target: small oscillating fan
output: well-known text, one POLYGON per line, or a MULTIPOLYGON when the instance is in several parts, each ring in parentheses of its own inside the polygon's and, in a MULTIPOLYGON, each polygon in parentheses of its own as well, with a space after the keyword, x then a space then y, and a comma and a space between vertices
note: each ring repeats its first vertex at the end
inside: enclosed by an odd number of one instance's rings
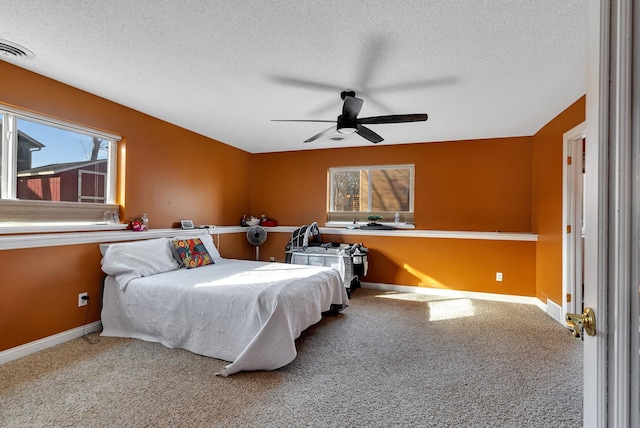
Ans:
POLYGON ((247 231, 246 235, 248 240, 251 244, 255 246, 256 254, 256 261, 260 260, 259 259, 259 246, 265 242, 267 238, 267 233, 266 229, 261 226, 251 226, 247 231))

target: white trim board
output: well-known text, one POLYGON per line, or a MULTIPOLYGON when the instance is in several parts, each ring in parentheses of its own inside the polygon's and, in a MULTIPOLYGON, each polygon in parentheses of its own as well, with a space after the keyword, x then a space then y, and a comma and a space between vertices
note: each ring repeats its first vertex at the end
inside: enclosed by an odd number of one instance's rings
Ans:
POLYGON ((426 230, 420 229, 408 230, 404 229, 384 230, 370 230, 338 228, 321 227, 320 232, 324 234, 354 235, 369 236, 381 236, 404 237, 452 239, 486 240, 509 241, 515 241, 536 242, 538 239, 538 235, 533 233, 505 232, 456 231, 436 230, 426 230))
POLYGON ((216 228, 208 229, 201 229, 185 230, 184 229, 153 229, 141 232, 134 232, 130 230, 117 231, 65 233, 23 235, 0 236, 0 250, 7 250, 29 248, 35 248, 57 246, 69 245, 131 241, 164 237, 171 237, 180 235, 193 234, 235 233, 234 228, 229 231, 222 231, 216 228))
POLYGON ((92 323, 69 330, 28 343, 0 352, 0 364, 1 364, 27 356, 34 353, 83 336, 85 334, 93 333, 102 329, 102 324, 100 320, 92 323))
MULTIPOLYGON (((119 230, 66 233, 43 233, 8 235, 9 228, 0 228, 0 240, 0 250, 7 250, 96 243, 103 243, 138 240, 162 237, 170 237, 186 233, 207 233, 217 235, 221 234, 246 233, 247 228, 239 226, 213 226, 205 229, 198 228, 187 231, 180 229, 152 229, 142 232, 133 232, 129 230, 119 230)), ((537 241, 537 235, 528 233, 478 232, 425 230, 405 230, 371 231, 355 229, 320 228, 321 233, 345 235, 409 237, 418 238, 440 238, 508 241, 526 241, 533 242, 537 241)), ((41 232, 50 231, 63 232, 63 229, 34 228, 13 229, 15 233, 41 232)), ((269 232, 282 233, 292 233, 298 227, 284 226, 264 228, 269 232)), ((106 228, 115 226, 100 226, 106 228)), ((121 228, 126 225, 117 225, 121 228)))

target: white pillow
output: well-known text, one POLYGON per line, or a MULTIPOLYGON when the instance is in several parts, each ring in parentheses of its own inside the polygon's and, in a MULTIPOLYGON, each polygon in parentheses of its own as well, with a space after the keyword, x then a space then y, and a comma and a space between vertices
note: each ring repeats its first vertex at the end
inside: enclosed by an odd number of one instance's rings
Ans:
POLYGON ((199 238, 204 245, 207 251, 213 260, 223 259, 222 258, 214 244, 212 236, 208 233, 194 233, 179 235, 169 240, 171 241, 178 239, 182 240, 187 239, 199 238))
POLYGON ((106 252, 110 245, 114 245, 113 244, 107 243, 100 243, 99 246, 100 251, 102 256, 103 256, 107 253, 106 252))
POLYGON ((179 269, 179 265, 173 256, 168 244, 168 238, 153 239, 131 242, 112 244, 108 247, 101 262, 103 271, 108 274, 114 276, 120 287, 123 291, 131 280, 136 278, 179 269))

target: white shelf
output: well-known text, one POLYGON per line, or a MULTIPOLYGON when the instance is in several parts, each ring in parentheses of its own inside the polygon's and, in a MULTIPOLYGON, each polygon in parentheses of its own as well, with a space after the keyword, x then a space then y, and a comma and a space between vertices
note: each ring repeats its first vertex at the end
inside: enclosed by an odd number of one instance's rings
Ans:
MULTIPOLYGON (((27 230, 12 230, 13 235, 7 235, 9 231, 2 231, 6 236, 0 236, 0 250, 5 250, 96 243, 101 243, 129 241, 162 237, 172 237, 179 234, 192 233, 226 234, 245 233, 248 228, 239 226, 220 226, 208 229, 195 229, 186 231, 181 229, 153 229, 142 232, 136 232, 129 230, 121 230, 126 225, 108 225, 119 226, 118 230, 106 230, 94 227, 87 231, 52 229, 32 226, 27 230)), ((537 241, 537 235, 528 233, 482 232, 423 230, 404 230, 400 229, 392 230, 372 230, 320 227, 321 234, 343 235, 382 236, 414 238, 470 239, 477 240, 516 241, 537 241)), ((290 234, 301 226, 278 226, 265 228, 268 233, 285 233, 290 234)))

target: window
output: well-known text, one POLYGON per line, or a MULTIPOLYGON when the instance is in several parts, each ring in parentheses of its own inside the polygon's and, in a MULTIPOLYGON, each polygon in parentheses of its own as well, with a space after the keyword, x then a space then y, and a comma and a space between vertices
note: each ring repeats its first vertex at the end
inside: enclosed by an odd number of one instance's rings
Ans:
POLYGON ((1 153, 0 158, 0 222, 36 222, 103 221, 106 211, 115 211, 119 208, 115 203, 116 165, 117 144, 121 137, 12 108, 0 106, 1 153))
POLYGON ((394 221, 394 216, 396 212, 400 213, 403 222, 413 222, 414 184, 414 165, 391 165, 387 166, 345 167, 329 168, 329 221, 366 221, 369 215, 378 215, 383 217, 383 221, 394 221))

